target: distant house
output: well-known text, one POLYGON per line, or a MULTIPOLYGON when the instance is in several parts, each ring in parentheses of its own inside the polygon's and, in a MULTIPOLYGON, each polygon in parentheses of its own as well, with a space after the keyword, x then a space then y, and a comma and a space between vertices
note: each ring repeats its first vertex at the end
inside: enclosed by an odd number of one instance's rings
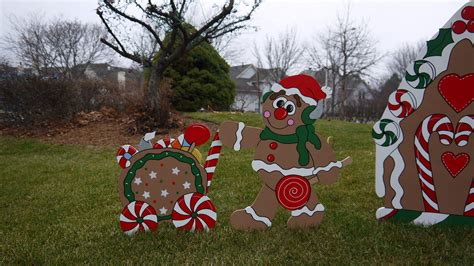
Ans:
MULTIPOLYGON (((367 82, 363 80, 360 76, 356 75, 349 77, 346 83, 347 88, 346 95, 347 97, 345 102, 347 106, 359 106, 364 104, 373 98, 373 94, 370 87, 367 82)), ((312 76, 318 81, 321 86, 324 86, 326 81, 326 75, 324 70, 320 70, 316 71, 312 70, 306 70, 301 73, 312 76)), ((334 90, 336 94, 331 96, 334 97, 335 108, 335 111, 339 110, 341 102, 343 98, 342 92, 338 87, 334 90)), ((330 76, 331 76, 331 73, 328 73, 328 86, 332 87, 330 76)))
POLYGON ((118 84, 119 88, 124 89, 128 87, 135 86, 141 82, 142 78, 142 72, 132 69, 118 67, 112 66, 106 63, 102 64, 91 64, 87 66, 84 72, 85 77, 89 79, 96 79, 113 82, 118 84))
POLYGON ((251 64, 245 64, 247 65, 232 66, 230 69, 230 75, 236 84, 236 94, 234 102, 232 105, 232 109, 241 111, 260 112, 260 99, 263 93, 269 90, 273 84, 272 71, 271 69, 266 69, 258 68, 251 64))

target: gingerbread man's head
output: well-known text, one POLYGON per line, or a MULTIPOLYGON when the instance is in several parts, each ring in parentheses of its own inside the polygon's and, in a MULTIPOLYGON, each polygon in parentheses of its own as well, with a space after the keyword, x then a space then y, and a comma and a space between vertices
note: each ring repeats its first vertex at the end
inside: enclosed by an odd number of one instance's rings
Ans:
POLYGON ((282 79, 280 82, 273 85, 270 91, 263 95, 263 99, 262 112, 265 124, 269 129, 275 133, 284 135, 295 134, 297 126, 311 124, 323 114, 323 100, 329 98, 331 94, 331 90, 326 87, 321 88, 317 81, 313 77, 305 75, 295 75, 282 79))

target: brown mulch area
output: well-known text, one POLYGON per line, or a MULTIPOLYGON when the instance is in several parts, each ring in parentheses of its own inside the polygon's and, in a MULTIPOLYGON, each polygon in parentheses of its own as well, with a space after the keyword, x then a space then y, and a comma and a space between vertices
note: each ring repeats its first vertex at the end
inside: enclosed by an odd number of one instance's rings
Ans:
MULTIPOLYGON (((113 109, 103 108, 99 111, 85 112, 78 113, 72 121, 68 123, 60 122, 43 122, 28 126, 14 126, 0 125, 0 135, 5 135, 23 138, 34 138, 48 143, 61 144, 72 144, 102 146, 117 148, 125 144, 129 144, 137 146, 143 134, 139 132, 135 120, 138 117, 143 120, 143 114, 119 112, 113 109)), ((172 137, 176 137, 183 132, 185 127, 193 123, 198 123, 205 124, 214 133, 218 125, 211 123, 192 119, 180 113, 173 113, 173 129, 161 128, 156 129, 157 135, 154 140, 155 141, 167 135, 172 137)))

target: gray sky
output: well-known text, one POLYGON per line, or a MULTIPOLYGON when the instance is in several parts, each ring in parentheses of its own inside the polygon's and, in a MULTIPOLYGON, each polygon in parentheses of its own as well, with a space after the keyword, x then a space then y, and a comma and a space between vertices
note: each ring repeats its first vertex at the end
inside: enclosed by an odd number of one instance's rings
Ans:
MULTIPOLYGON (((353 18, 365 20, 369 26, 373 38, 379 41, 377 47, 381 52, 390 52, 405 43, 415 43, 420 40, 426 40, 436 33, 438 29, 451 17, 454 12, 467 2, 466 0, 401 0, 397 1, 391 0, 355 0, 351 1, 343 0, 265 0, 254 16, 252 24, 259 27, 259 31, 244 34, 234 40, 234 45, 251 48, 254 42, 261 43, 267 35, 274 36, 288 28, 296 28, 301 42, 310 42, 318 31, 323 31, 329 25, 335 22, 338 13, 342 13, 346 4, 350 3, 353 18)), ((32 14, 42 14, 46 17, 53 17, 62 15, 67 18, 76 18, 82 21, 93 22, 100 22, 95 12, 98 0, 0 0, 1 19, 0 24, 0 34, 10 31, 8 17, 12 15, 20 17, 32 14)), ((254 63, 251 51, 246 51, 236 61, 240 63, 254 63)), ((211 3, 211 0, 203 0, 203 2, 211 3)), ((128 60, 121 63, 128 65, 128 60)), ((5 55, 5 50, 0 52, 5 55)))

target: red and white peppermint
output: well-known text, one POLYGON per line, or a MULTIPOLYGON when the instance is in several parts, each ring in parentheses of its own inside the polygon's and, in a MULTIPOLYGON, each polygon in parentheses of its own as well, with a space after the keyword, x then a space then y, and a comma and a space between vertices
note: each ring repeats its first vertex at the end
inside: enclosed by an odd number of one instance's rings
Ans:
POLYGON ((404 118, 410 115, 415 110, 416 106, 416 97, 412 93, 407 90, 403 89, 399 89, 390 95, 389 99, 388 108, 393 115, 400 118, 404 118))
POLYGON ((156 212, 152 206, 144 202, 140 201, 133 201, 126 206, 123 210, 120 216, 120 225, 123 232, 129 236, 133 235, 139 231, 155 231, 158 225, 156 212))
POLYGON ((184 230, 193 232, 196 231, 209 231, 209 229, 215 227, 217 216, 216 210, 210 199, 206 196, 199 193, 189 193, 180 197, 175 204, 172 213, 172 221, 175 227, 179 230, 184 230))
POLYGON ((137 151, 133 146, 129 145, 124 145, 120 147, 116 155, 116 158, 118 163, 121 168, 125 168, 129 167, 131 163, 130 160, 133 155, 137 153, 137 151))
POLYGON ((208 152, 208 155, 205 162, 204 167, 207 173, 207 183, 206 192, 208 192, 210 186, 212 181, 217 164, 220 156, 220 152, 222 147, 222 143, 219 138, 219 132, 216 132, 208 152))
POLYGON ((443 114, 435 114, 426 117, 418 127, 415 134, 415 154, 419 180, 420 182, 425 211, 430 212, 439 212, 439 209, 434 184, 431 164, 429 152, 429 140, 432 133, 435 132, 439 133, 441 143, 448 146, 453 140, 453 125, 447 116, 443 114))
POLYGON ((474 115, 468 115, 463 117, 459 120, 459 121, 455 131, 454 139, 456 144, 461 147, 467 145, 469 138, 470 134, 473 132, 474 128, 474 115))

